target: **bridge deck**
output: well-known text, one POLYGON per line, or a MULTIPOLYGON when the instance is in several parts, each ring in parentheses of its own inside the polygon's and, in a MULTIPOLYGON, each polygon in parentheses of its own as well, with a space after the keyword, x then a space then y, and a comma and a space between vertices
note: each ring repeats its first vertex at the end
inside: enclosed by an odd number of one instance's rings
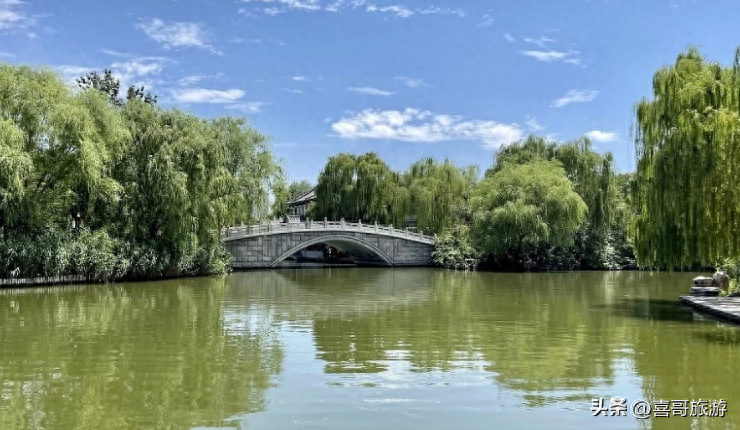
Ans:
POLYGON ((268 223, 256 225, 230 227, 221 230, 221 239, 226 242, 253 236, 260 236, 310 230, 311 231, 345 231, 368 233, 401 238, 429 244, 433 244, 435 239, 434 237, 412 232, 407 229, 397 229, 390 226, 383 226, 375 224, 371 224, 353 223, 341 221, 337 222, 319 221, 307 221, 298 223, 268 223))

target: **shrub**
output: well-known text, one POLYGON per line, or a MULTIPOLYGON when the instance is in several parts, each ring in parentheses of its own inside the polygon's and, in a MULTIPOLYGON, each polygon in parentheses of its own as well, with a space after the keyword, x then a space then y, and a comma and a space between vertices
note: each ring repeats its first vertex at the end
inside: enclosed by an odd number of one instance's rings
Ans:
POLYGON ((467 261, 472 260, 474 268, 480 262, 480 254, 472 244, 469 234, 469 230, 467 226, 462 225, 451 228, 438 237, 435 243, 435 248, 432 254, 433 263, 438 266, 450 269, 462 269, 467 267, 467 261))

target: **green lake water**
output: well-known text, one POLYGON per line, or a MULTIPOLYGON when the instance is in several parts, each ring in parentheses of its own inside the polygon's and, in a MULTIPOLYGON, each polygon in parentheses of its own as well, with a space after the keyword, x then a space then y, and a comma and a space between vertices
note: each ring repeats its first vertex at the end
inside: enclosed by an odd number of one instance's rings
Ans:
POLYGON ((740 328, 701 316, 677 303, 678 294, 686 293, 695 274, 586 272, 535 274, 465 273, 426 269, 381 269, 335 268, 244 272, 221 278, 203 278, 140 283, 0 290, 0 429, 99 430, 130 429, 327 429, 331 430, 536 429, 740 429, 740 328), (635 419, 630 408, 635 401, 721 399, 727 403, 726 417, 680 417, 635 419), (627 398, 627 417, 591 416, 592 398, 627 398))

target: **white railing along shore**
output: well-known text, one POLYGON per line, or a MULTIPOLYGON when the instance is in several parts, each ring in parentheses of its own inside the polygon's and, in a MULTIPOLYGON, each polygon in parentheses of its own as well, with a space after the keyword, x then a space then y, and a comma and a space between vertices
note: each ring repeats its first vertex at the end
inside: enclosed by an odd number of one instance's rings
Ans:
POLYGON ((232 239, 263 234, 307 230, 347 230, 388 235, 396 237, 401 237, 410 238, 426 242, 434 243, 435 237, 411 231, 407 228, 403 229, 394 228, 392 225, 388 226, 378 225, 377 223, 371 224, 364 224, 361 222, 354 223, 343 220, 339 221, 319 221, 308 220, 300 222, 279 222, 275 221, 254 225, 244 225, 225 228, 221 230, 221 239, 232 239))

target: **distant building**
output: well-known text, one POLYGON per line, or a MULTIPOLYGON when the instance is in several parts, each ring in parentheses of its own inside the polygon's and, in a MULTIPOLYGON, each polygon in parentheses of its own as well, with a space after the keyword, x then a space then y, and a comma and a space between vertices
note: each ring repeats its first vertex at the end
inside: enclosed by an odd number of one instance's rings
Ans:
POLYGON ((292 220, 298 219, 305 220, 308 210, 309 204, 316 201, 316 197, 315 188, 307 193, 287 203, 287 217, 292 220))

